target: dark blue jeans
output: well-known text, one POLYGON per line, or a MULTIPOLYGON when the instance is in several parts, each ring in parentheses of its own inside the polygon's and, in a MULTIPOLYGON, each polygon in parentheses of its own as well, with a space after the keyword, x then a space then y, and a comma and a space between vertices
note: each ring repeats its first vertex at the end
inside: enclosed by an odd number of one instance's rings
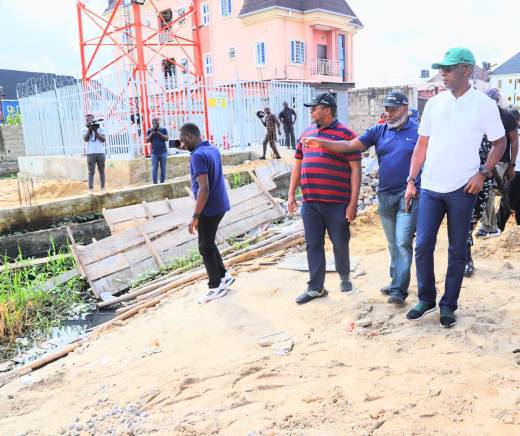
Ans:
POLYGON ((304 202, 301 207, 301 211, 304 227, 307 256, 310 278, 307 291, 312 291, 319 292, 323 289, 324 285, 326 270, 326 262, 324 245, 325 241, 325 232, 326 230, 332 242, 336 269, 341 278, 348 278, 350 272, 349 249, 349 241, 350 237, 349 224, 346 219, 346 204, 319 202, 304 202))
POLYGON ((168 154, 164 153, 159 155, 153 154, 151 155, 152 167, 152 179, 154 184, 157 184, 158 167, 160 163, 161 174, 160 179, 160 183, 164 183, 166 176, 166 166, 168 154))
POLYGON ((464 270, 467 259, 467 237, 476 196, 464 192, 464 187, 449 193, 439 193, 422 189, 418 208, 416 246, 416 267, 419 301, 429 304, 436 304, 436 295, 434 265, 434 254, 438 231, 445 215, 447 215, 449 248, 448 249, 448 268, 445 280, 445 292, 438 305, 453 310, 457 310, 457 303, 463 278, 464 270))
POLYGON ((414 201, 410 211, 406 212, 406 204, 404 196, 405 191, 394 194, 378 193, 378 198, 379 202, 378 211, 388 244, 391 261, 390 266, 390 273, 391 281, 390 294, 405 298, 408 296, 408 289, 410 282, 410 271, 413 255, 413 239, 415 234, 416 224, 416 214, 418 201, 414 201))

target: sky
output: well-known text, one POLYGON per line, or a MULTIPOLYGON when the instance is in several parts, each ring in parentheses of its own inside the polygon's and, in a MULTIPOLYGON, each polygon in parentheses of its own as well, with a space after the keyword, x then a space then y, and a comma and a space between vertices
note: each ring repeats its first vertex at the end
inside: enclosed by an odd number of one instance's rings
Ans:
MULTIPOLYGON (((484 60, 498 65, 520 51, 520 44, 513 38, 518 28, 520 13, 520 0, 436 0, 431 2, 414 0, 348 0, 349 4, 363 23, 364 27, 354 38, 354 73, 357 86, 361 87, 420 83, 420 70, 429 68, 433 62, 440 60, 447 49, 454 46, 466 46, 473 51, 479 64, 484 60)), ((75 0, 0 0, 0 33, 2 37, 0 68, 49 72, 79 76, 80 70, 75 0)), ((101 12, 107 0, 90 0, 89 6, 101 12)))

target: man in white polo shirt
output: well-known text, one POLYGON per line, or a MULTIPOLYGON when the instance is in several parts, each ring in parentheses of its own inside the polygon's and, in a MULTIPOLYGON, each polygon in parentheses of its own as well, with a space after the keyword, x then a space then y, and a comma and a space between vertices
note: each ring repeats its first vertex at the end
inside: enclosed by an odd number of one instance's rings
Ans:
POLYGON ((452 327, 456 322, 455 314, 467 257, 466 243, 472 212, 477 194, 506 149, 505 133, 496 104, 481 92, 471 87, 470 80, 475 62, 473 54, 467 48, 452 48, 446 53, 442 62, 433 64, 432 68, 441 70, 443 80, 448 90, 437 95, 429 100, 425 107, 419 129, 419 138, 413 153, 405 198, 407 202, 416 196, 415 179, 424 164, 421 180, 421 200, 418 207, 416 246, 416 268, 419 303, 406 315, 409 320, 419 320, 436 309, 436 295, 434 267, 434 254, 438 231, 446 214, 448 221, 448 269, 446 274, 444 295, 440 301, 440 324, 444 327, 452 327), (484 133, 492 144, 486 163, 480 167, 479 148, 484 133))

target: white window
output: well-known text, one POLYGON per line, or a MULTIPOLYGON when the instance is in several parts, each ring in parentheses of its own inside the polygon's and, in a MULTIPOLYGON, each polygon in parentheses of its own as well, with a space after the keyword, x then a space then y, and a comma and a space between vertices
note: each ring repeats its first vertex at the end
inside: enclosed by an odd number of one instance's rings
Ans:
POLYGON ((294 40, 290 40, 290 56, 291 63, 298 64, 304 64, 305 62, 305 45, 303 41, 294 40))
POLYGON ((205 54, 204 57, 204 67, 205 75, 207 76, 211 76, 213 73, 213 69, 212 58, 211 54, 205 54))
POLYGON ((209 5, 208 1, 203 3, 202 2, 200 6, 201 10, 201 23, 204 27, 210 24, 210 12, 209 5))
POLYGON ((221 12, 222 16, 231 16, 232 11, 231 0, 221 0, 221 12))
POLYGON ((257 66, 262 66, 266 64, 266 60, 265 43, 262 41, 258 41, 260 42, 256 42, 256 62, 257 66))

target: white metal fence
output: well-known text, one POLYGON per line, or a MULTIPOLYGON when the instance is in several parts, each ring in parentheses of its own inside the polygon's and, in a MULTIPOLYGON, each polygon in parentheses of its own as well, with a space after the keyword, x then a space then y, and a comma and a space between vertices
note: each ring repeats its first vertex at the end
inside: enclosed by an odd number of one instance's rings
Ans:
POLYGON ((282 104, 285 100, 298 114, 295 130, 297 135, 310 123, 309 112, 302 104, 311 98, 311 88, 305 84, 278 82, 249 82, 241 81, 228 85, 217 85, 194 80, 184 74, 165 77, 162 71, 157 74, 149 74, 144 84, 124 72, 110 73, 84 84, 78 80, 60 84, 54 80, 48 81, 28 82, 19 86, 18 91, 27 155, 81 155, 84 149, 81 131, 84 125, 84 113, 91 113, 97 118, 103 118, 102 125, 107 135, 107 154, 113 159, 131 159, 143 154, 144 136, 139 119, 159 117, 162 125, 168 129, 170 138, 178 138, 179 128, 186 122, 194 122, 205 132, 204 92, 207 92, 207 111, 209 124, 210 140, 224 148, 251 146, 262 142, 266 132, 265 128, 256 116, 256 112, 269 106, 276 115, 282 110, 282 104), (147 96, 148 104, 141 104, 144 100, 143 96, 147 96))

